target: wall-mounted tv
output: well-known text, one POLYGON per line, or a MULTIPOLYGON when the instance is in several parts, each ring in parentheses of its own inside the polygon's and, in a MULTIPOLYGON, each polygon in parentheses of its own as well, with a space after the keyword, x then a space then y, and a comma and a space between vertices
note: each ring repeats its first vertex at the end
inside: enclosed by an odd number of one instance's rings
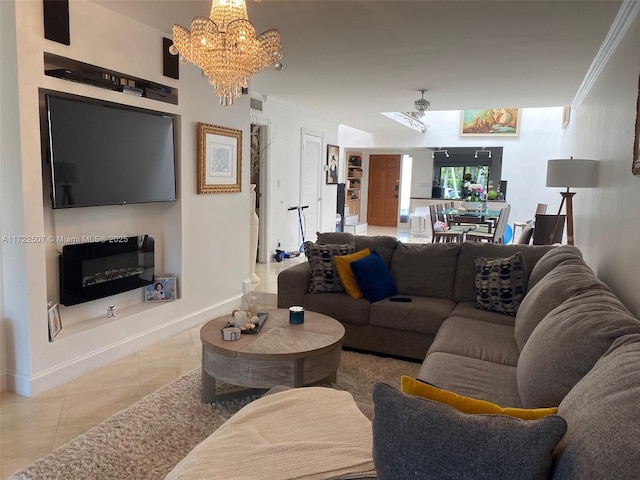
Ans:
POLYGON ((154 202, 176 201, 175 147, 174 140, 174 117, 164 113, 81 97, 42 91, 42 122, 45 159, 51 179, 51 199, 53 209, 154 202))

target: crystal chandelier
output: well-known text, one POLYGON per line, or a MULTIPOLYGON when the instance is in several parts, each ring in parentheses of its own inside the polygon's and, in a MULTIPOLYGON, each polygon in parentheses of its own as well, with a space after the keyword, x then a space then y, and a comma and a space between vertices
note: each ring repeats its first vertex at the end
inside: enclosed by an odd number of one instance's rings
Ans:
POLYGON ((262 70, 272 66, 278 71, 282 69, 280 34, 276 29, 268 30, 257 36, 253 25, 248 19, 245 0, 213 0, 209 18, 195 17, 191 24, 191 32, 177 23, 173 27, 173 45, 168 49, 172 55, 180 54, 180 63, 189 61, 200 67, 209 78, 209 83, 214 86, 216 95, 220 98, 220 104, 224 106, 233 106, 233 99, 242 94, 242 89, 248 87, 248 80, 262 70))
POLYGON ((418 91, 422 94, 422 98, 415 101, 414 104, 416 110, 413 115, 417 118, 422 118, 424 115, 426 110, 430 110, 431 106, 431 101, 424 99, 424 94, 427 89, 418 91))

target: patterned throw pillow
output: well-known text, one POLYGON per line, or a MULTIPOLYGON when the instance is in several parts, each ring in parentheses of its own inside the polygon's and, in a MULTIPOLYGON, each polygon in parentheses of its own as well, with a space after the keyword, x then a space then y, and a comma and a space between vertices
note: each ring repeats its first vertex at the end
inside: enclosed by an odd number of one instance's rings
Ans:
POLYGON ((506 258, 487 258, 479 257, 475 259, 476 273, 475 281, 476 291, 476 307, 482 309, 511 315, 515 315, 526 293, 527 283, 526 266, 520 252, 506 258))
POLYGON ((310 282, 309 293, 323 293, 344 292, 345 289, 338 275, 334 260, 334 256, 351 254, 355 252, 355 242, 343 244, 317 244, 310 242, 305 242, 305 250, 310 266, 310 282))

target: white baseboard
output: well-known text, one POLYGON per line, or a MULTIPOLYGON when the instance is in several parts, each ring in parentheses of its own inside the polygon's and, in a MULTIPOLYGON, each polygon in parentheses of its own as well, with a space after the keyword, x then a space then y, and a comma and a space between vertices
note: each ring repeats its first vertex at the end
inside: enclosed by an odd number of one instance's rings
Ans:
POLYGON ((201 324, 209 319, 220 316, 238 307, 241 297, 237 296, 224 302, 208 307, 141 332, 110 345, 108 345, 67 362, 52 367, 32 375, 27 375, 12 371, 5 371, 2 375, 2 379, 6 384, 6 388, 23 396, 30 397, 40 394, 71 381, 98 368, 105 366, 114 361, 125 357, 165 339, 201 324))

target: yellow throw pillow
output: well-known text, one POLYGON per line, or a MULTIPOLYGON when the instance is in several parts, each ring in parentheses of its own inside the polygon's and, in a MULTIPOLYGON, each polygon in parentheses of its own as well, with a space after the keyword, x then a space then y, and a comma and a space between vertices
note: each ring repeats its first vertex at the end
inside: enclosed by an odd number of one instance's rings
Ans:
POLYGON ((556 414, 558 410, 557 407, 539 408, 534 409, 512 408, 503 408, 496 404, 487 401, 475 399, 444 390, 414 379, 408 376, 403 375, 401 378, 401 389, 403 393, 411 395, 423 397, 455 408, 463 413, 470 414, 494 414, 505 415, 526 420, 535 420, 544 416, 556 414))
POLYGON ((335 266, 339 277, 347 293, 352 297, 358 299, 364 296, 360 290, 350 267, 350 263, 371 254, 369 247, 351 254, 336 256, 334 256, 335 266))

